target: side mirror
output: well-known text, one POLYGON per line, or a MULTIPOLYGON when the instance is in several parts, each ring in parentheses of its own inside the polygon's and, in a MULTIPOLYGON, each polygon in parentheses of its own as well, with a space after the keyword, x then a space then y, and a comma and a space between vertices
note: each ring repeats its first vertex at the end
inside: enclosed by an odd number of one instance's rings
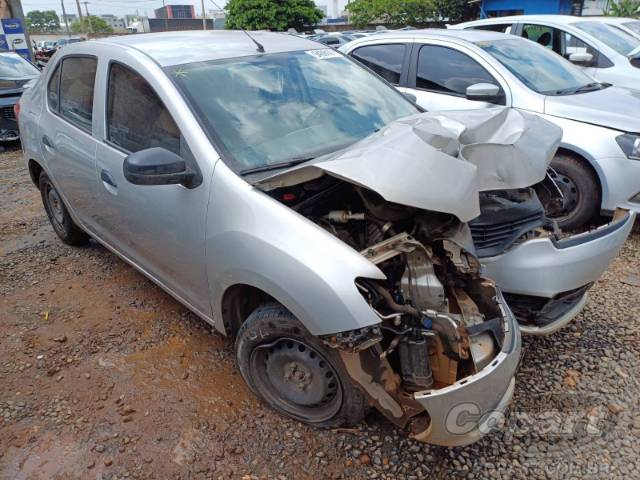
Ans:
POLYGON ((494 102, 498 100, 500 93, 500 87, 494 84, 486 83, 477 83, 467 87, 465 93, 466 99, 476 101, 490 102, 494 102))
POLYGON ((410 101, 410 102, 415 103, 417 102, 417 98, 416 95, 413 94, 408 92, 402 92, 402 95, 410 101))
POLYGON ((593 60, 593 55, 589 53, 585 52, 574 52, 569 55, 569 61, 576 64, 590 64, 593 60))
POLYGON ((123 168, 125 178, 131 183, 138 185, 169 185, 178 184, 190 188, 197 186, 197 173, 189 167, 183 158, 164 148, 158 147, 153 147, 133 153, 127 156, 124 161, 123 168))

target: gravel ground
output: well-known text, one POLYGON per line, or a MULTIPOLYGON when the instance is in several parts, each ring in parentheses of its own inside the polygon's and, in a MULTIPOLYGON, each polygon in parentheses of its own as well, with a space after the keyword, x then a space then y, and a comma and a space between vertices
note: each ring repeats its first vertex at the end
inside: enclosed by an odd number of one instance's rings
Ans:
POLYGON ((250 395, 234 365, 231 342, 215 332, 138 273, 97 244, 77 249, 60 244, 46 220, 37 191, 30 183, 16 148, 0 156, 0 479, 239 478, 275 478, 279 479, 344 478, 412 479, 431 478, 608 478, 639 478, 640 460, 636 447, 640 439, 639 302, 640 233, 633 233, 622 253, 593 289, 586 310, 565 330, 548 338, 527 338, 513 407, 502 429, 470 447, 449 449, 429 446, 408 439, 374 411, 358 429, 316 430, 275 414, 250 395))

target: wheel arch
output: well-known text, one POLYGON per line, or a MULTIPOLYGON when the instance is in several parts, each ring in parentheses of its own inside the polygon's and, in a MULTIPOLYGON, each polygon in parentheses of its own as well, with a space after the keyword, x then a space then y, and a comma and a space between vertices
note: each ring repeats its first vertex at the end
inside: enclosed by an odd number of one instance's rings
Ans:
POLYGON ((28 169, 31 180, 33 184, 37 187, 39 186, 39 178, 44 169, 35 159, 28 159, 28 169))
POLYGON ((222 325, 226 334, 232 337, 236 336, 240 328, 252 312, 260 306, 269 303, 276 302, 284 306, 281 302, 265 291, 252 285, 244 283, 236 283, 226 288, 222 296, 221 305, 222 325))

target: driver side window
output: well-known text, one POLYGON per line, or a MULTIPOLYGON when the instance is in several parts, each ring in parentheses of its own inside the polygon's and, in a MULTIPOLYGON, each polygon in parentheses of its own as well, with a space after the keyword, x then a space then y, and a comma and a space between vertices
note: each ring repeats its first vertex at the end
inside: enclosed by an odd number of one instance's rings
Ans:
POLYGON ((118 63, 113 63, 110 68, 108 86, 107 137, 108 141, 131 153, 154 147, 162 147, 180 156, 181 150, 181 136, 178 128, 166 107, 149 84, 138 74, 132 70, 118 63))
POLYGON ((424 45, 419 49, 416 80, 416 88, 427 90, 439 93, 461 96, 465 96, 467 87, 479 83, 499 84, 488 71, 472 58, 465 54, 451 48, 433 45, 424 45))

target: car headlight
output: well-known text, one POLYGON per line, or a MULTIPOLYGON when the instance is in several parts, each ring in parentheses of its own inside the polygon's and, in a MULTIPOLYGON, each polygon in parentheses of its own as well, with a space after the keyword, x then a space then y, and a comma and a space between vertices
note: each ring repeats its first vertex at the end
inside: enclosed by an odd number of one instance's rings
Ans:
POLYGON ((622 134, 615 138, 618 144, 628 158, 636 160, 640 160, 640 136, 633 134, 622 134))

